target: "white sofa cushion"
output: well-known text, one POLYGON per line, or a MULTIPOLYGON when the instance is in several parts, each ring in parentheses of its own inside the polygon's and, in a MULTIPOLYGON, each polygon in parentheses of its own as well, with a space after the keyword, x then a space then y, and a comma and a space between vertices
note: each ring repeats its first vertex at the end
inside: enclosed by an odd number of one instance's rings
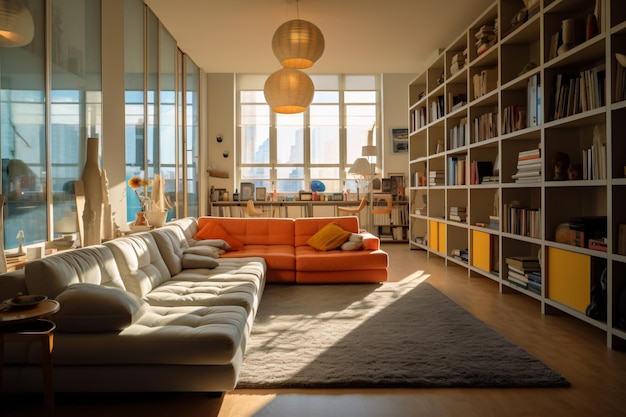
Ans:
POLYGON ((109 248, 101 245, 95 245, 75 250, 64 252, 27 262, 25 266, 25 281, 29 294, 41 294, 54 299, 70 285, 83 282, 124 289, 125 285, 121 277, 112 252, 109 248))
POLYGON ((110 248, 119 269, 120 275, 127 290, 141 297, 145 296, 154 288, 170 279, 171 275, 160 253, 153 236, 150 232, 144 232, 112 240, 105 243, 106 246, 110 248))
POLYGON ((266 264, 263 258, 254 258, 230 258, 217 260, 219 264, 215 269, 200 268, 196 269, 187 269, 176 275, 170 280, 154 289, 143 297, 152 306, 172 307, 179 306, 204 306, 235 305, 244 307, 248 311, 254 312, 260 300, 265 283, 266 264))
POLYGON ((115 332, 125 328, 136 320, 142 313, 146 303, 134 294, 121 289, 86 283, 77 283, 66 288, 56 299, 60 304, 60 311, 53 316, 58 331, 69 332, 115 332))
POLYGON ((164 227, 162 228, 152 230, 151 233, 156 243, 160 253, 171 275, 174 275, 178 273, 183 269, 182 262, 182 257, 185 250, 189 248, 188 243, 180 227, 164 227))
POLYGON ((214 257, 203 255, 199 255, 191 253, 184 253, 183 256, 182 265, 184 269, 192 269, 203 268, 212 269, 218 266, 218 261, 214 257))

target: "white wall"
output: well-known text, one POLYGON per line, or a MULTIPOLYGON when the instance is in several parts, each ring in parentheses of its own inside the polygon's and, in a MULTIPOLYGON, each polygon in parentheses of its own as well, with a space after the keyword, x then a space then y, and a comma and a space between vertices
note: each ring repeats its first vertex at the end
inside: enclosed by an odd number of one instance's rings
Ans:
POLYGON ((401 173, 408 176, 408 153, 396 154, 392 153, 391 137, 391 128, 408 128, 408 84, 415 76, 415 74, 382 74, 382 124, 383 128, 381 133, 383 146, 383 173, 385 176, 391 173, 401 173))

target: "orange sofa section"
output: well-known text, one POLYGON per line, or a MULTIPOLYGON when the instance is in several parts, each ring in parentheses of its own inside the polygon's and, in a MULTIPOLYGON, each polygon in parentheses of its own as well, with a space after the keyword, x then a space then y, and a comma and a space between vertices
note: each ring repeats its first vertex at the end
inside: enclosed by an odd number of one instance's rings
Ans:
POLYGON ((198 236, 203 230, 210 230, 217 225, 231 238, 244 244, 237 250, 230 250, 220 256, 226 258, 261 257, 265 259, 267 266, 266 283, 325 283, 374 283, 387 281, 388 254, 380 249, 380 242, 377 237, 367 232, 360 231, 357 217, 351 216, 307 218, 238 218, 205 216, 198 218, 198 236), (307 240, 327 224, 331 222, 352 233, 360 233, 363 237, 363 248, 355 251, 334 250, 322 251, 315 249, 307 244, 307 240))

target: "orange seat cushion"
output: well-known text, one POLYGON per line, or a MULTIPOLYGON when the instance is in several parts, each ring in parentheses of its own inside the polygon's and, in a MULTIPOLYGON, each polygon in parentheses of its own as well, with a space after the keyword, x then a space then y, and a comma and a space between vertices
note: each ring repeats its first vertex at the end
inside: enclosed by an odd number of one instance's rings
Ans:
POLYGON ((205 225, 197 232, 194 238, 198 240, 217 239, 221 239, 225 241, 229 244, 231 250, 239 250, 243 249, 244 245, 241 241, 231 236, 221 225, 214 222, 210 222, 205 225))

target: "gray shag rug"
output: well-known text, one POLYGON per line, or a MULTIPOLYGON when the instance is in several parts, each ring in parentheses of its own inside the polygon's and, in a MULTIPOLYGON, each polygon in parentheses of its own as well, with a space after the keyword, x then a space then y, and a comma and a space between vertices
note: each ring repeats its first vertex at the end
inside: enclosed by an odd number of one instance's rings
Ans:
POLYGON ((247 347, 237 388, 335 388, 374 387, 561 387, 570 385, 565 378, 489 327, 427 283, 408 282, 377 285, 268 285, 265 290, 247 347))

